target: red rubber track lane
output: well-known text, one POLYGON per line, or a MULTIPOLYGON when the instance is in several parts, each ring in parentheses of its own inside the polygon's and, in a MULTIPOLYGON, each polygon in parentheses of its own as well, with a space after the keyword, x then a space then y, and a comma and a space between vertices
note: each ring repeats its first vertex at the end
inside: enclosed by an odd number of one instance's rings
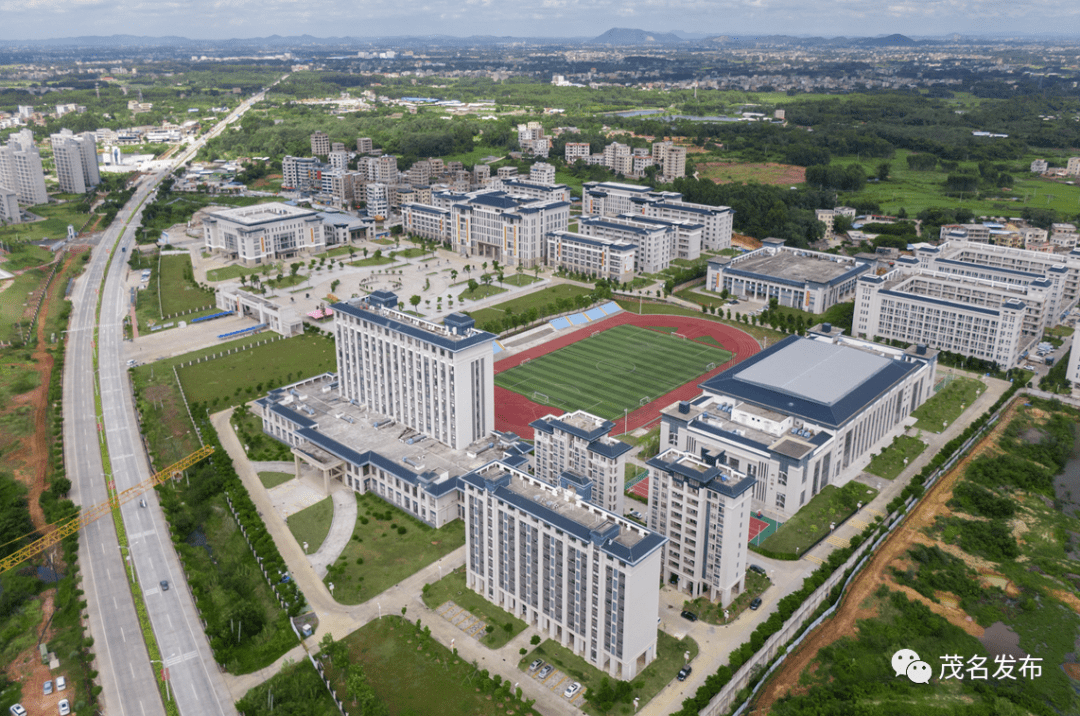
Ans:
MULTIPOLYGON (((651 314, 641 315, 624 311, 611 317, 581 327, 531 349, 508 356, 496 362, 493 373, 498 374, 517 366, 526 360, 532 360, 589 337, 593 333, 622 325, 675 327, 677 332, 691 339, 707 336, 711 337, 734 354, 730 360, 711 371, 659 397, 627 415, 625 427, 623 418, 617 419, 612 434, 617 435, 652 423, 660 416, 660 410, 679 400, 690 400, 700 395, 699 384, 762 350, 756 339, 739 329, 719 322, 689 316, 665 314, 651 314)), ((537 404, 525 396, 495 385, 494 401, 496 413, 495 428, 501 431, 511 431, 524 438, 531 439, 534 431, 528 424, 535 420, 549 414, 561 415, 564 411, 552 406, 537 404)))

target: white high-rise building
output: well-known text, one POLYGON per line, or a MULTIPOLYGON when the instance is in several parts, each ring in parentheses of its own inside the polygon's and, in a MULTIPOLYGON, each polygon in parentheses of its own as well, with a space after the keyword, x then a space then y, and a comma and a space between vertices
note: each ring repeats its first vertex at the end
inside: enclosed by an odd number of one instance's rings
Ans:
POLYGON ((21 223, 21 211, 18 205, 17 193, 13 190, 0 185, 0 223, 7 224, 21 223))
POLYGON ((537 162, 531 166, 529 179, 533 182, 544 185, 555 185, 555 167, 545 162, 537 162))
POLYGON ((466 528, 467 586, 613 677, 631 681, 656 658, 661 553, 665 540, 660 534, 585 501, 570 490, 557 488, 504 463, 494 462, 459 477, 466 528))
POLYGON ((365 193, 366 209, 369 216, 385 218, 389 216, 390 210, 389 193, 387 185, 382 183, 369 183, 365 185, 365 193))
POLYGON ((685 202, 680 193, 656 191, 646 186, 606 182, 586 182, 583 186, 582 215, 615 216, 630 213, 639 214, 649 218, 688 222, 704 225, 700 248, 713 251, 730 248, 734 210, 725 206, 714 206, 685 202))
POLYGON ((494 428, 493 335, 474 328, 474 320, 458 312, 447 316, 442 326, 401 312, 396 294, 380 290, 354 302, 336 304, 336 338, 340 392, 344 399, 365 406, 452 448, 462 449, 488 435, 494 428))
POLYGON ((75 135, 71 130, 64 128, 60 133, 51 135, 51 140, 57 177, 60 191, 64 193, 83 194, 100 184, 100 178, 95 136, 91 131, 75 135))
POLYGON ((34 144, 32 132, 27 128, 17 133, 10 135, 6 146, 0 146, 0 185, 16 192, 18 202, 25 205, 40 205, 48 202, 41 159, 37 148, 34 144))
POLYGON ((726 606, 744 590, 747 564, 747 539, 753 487, 757 480, 713 457, 703 459, 673 448, 649 460, 649 495, 648 526, 664 535, 669 539, 664 548, 662 572, 665 582, 674 583, 692 598, 703 595, 726 606))
POLYGON ((616 424, 582 410, 560 416, 547 415, 529 424, 534 430, 534 447, 533 473, 550 485, 573 488, 585 500, 617 514, 623 514, 626 455, 633 447, 609 436, 616 424))

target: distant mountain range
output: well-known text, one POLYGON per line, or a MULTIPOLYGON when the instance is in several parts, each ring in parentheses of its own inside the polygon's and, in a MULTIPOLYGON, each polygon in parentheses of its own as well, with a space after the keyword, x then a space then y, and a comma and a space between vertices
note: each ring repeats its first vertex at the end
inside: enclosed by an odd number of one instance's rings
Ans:
POLYGON ((370 47, 388 48, 459 47, 497 46, 511 44, 548 45, 668 46, 680 45, 695 46, 762 46, 897 47, 948 44, 977 44, 1026 39, 1053 40, 1050 36, 1041 38, 1027 37, 970 37, 953 34, 920 39, 915 39, 899 34, 871 37, 804 37, 784 35, 749 35, 739 36, 679 31, 663 32, 625 28, 613 28, 596 37, 524 37, 487 35, 460 37, 447 35, 348 37, 316 37, 311 35, 287 36, 274 35, 260 38, 194 39, 177 36, 160 37, 125 35, 68 37, 37 40, 0 40, 0 48, 10 49, 57 48, 187 48, 195 50, 225 49, 282 51, 308 48, 353 50, 370 47))

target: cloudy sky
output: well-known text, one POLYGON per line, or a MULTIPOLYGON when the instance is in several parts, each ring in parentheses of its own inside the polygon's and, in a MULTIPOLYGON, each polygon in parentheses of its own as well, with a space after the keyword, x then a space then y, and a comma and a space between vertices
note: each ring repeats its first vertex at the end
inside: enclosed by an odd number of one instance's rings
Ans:
POLYGON ((403 0, 392 2, 325 0, 317 2, 294 0, 0 0, 0 38, 9 40, 92 35, 130 34, 155 36, 172 35, 211 39, 278 35, 355 36, 446 34, 463 36, 478 34, 526 36, 595 36, 613 27, 726 34, 799 34, 866 36, 896 33, 923 36, 958 32, 967 34, 1044 33, 1080 35, 1080 4, 1074 0, 834 0, 598 0, 587 2, 573 0, 403 0))

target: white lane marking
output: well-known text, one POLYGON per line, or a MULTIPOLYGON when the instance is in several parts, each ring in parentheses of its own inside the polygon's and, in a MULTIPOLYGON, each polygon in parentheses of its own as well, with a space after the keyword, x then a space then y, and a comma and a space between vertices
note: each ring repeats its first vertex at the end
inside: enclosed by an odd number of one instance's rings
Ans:
POLYGON ((124 631, 122 627, 120 627, 120 631, 122 638, 122 639, 126 644, 126 637, 124 633, 124 631))

